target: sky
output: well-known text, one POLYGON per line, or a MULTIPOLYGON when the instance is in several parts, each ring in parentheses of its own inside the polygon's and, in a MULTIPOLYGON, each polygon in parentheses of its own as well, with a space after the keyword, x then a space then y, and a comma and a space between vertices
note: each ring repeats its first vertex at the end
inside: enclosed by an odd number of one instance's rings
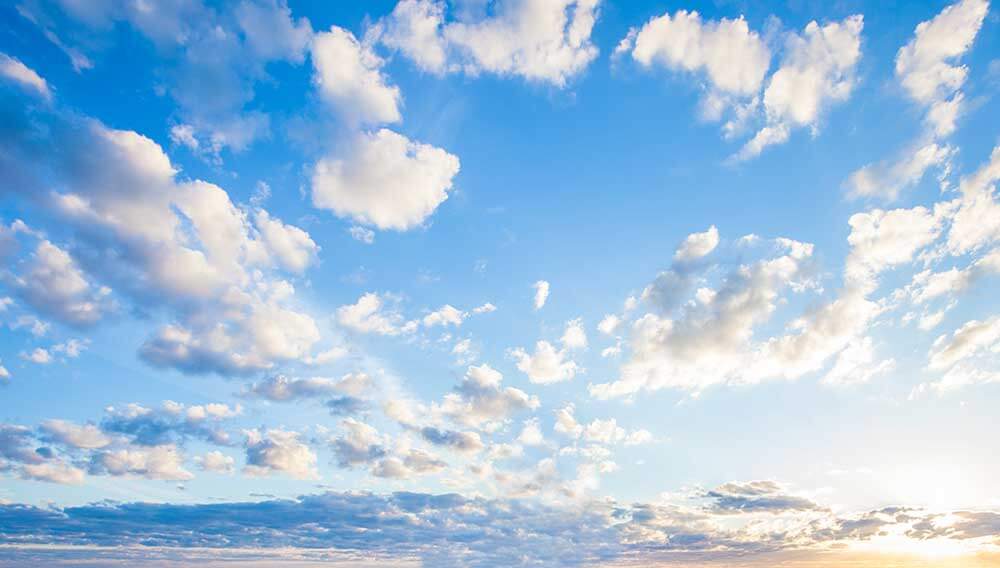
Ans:
POLYGON ((496 566, 1000 566, 1000 467, 996 414, 1000 391, 1000 12, 986 0, 924 1, 415 0, 311 3, 288 0, 16 0, 0 10, 0 566, 91 565, 496 566))

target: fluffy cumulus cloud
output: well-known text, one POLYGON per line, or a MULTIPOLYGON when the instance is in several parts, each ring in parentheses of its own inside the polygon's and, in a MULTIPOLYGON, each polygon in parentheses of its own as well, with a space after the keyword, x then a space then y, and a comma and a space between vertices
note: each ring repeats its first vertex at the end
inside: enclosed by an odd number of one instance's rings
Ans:
POLYGON ((628 37, 618 46, 619 53, 629 51, 635 60, 647 68, 656 64, 672 69, 702 74, 708 82, 712 96, 749 96, 758 92, 770 65, 771 53, 763 39, 751 29, 743 18, 704 21, 699 13, 694 11, 678 10, 674 15, 667 13, 651 19, 640 28, 631 30, 628 37))
POLYGON ((358 134, 351 139, 345 154, 324 158, 315 165, 312 175, 312 196, 315 207, 331 210, 340 216, 381 229, 404 231, 421 225, 447 198, 460 165, 457 157, 437 147, 413 141, 402 135, 387 129, 381 129, 375 132, 358 134))
POLYGON ((31 429, 25 426, 13 424, 0 424, 0 472, 12 472, 24 479, 42 481, 51 483, 77 485, 84 482, 86 473, 82 468, 74 464, 45 445, 31 429))
POLYGON ((373 293, 366 293, 360 297, 356 303, 339 307, 336 311, 336 319, 339 325, 352 331, 365 334, 387 335, 391 336, 413 332, 417 326, 417 321, 404 321, 403 316, 385 305, 390 297, 373 293))
POLYGON ((422 321, 423 325, 427 327, 442 326, 460 326, 468 314, 447 303, 439 309, 426 315, 422 321))
POLYGON ((698 12, 679 10, 652 18, 639 28, 633 28, 617 47, 616 55, 630 54, 633 60, 647 68, 659 65, 669 69, 691 73, 705 81, 702 115, 709 120, 727 119, 723 129, 727 137, 739 135, 753 122, 764 122, 757 132, 733 158, 739 160, 754 158, 768 146, 785 142, 794 128, 809 127, 816 131, 823 110, 834 102, 847 99, 853 89, 855 68, 860 57, 860 36, 863 25, 861 16, 851 16, 842 21, 823 24, 811 21, 800 35, 790 31, 781 52, 781 63, 770 76, 772 53, 766 41, 743 19, 704 20, 698 12))
POLYGON ((588 342, 582 319, 578 318, 567 322, 564 333, 560 341, 566 349, 571 350, 582 349, 587 347, 588 342))
POLYGON ((736 155, 739 160, 758 156, 766 146, 786 142, 792 128, 805 127, 816 129, 823 110, 833 103, 846 100, 850 95, 855 83, 855 69, 861 54, 861 33, 863 26, 863 16, 855 15, 841 21, 820 25, 814 21, 809 23, 801 34, 789 34, 782 62, 769 79, 763 94, 763 102, 767 123, 736 155))
POLYGON ((755 347, 752 341, 755 329, 769 319, 784 291, 790 286, 807 287, 809 280, 808 268, 813 250, 812 245, 780 238, 773 244, 778 254, 733 269, 715 290, 699 291, 696 301, 681 305, 674 297, 669 304, 661 304, 656 294, 644 294, 654 311, 642 315, 631 324, 629 343, 631 356, 621 367, 618 381, 591 385, 591 394, 600 398, 631 395, 641 389, 678 388, 696 391, 717 383, 755 383, 772 374, 773 355, 766 343, 755 347))
POLYGON ((851 230, 848 240, 851 250, 846 262, 846 272, 849 278, 858 282, 868 281, 887 268, 912 261, 915 253, 935 241, 940 233, 942 220, 941 211, 935 213, 921 206, 910 209, 899 209, 888 211, 877 209, 852 215, 849 220, 851 230))
POLYGON ((707 231, 688 235, 680 246, 675 250, 674 261, 687 262, 699 259, 709 254, 718 246, 719 240, 719 234, 717 228, 713 225, 707 231))
POLYGON ((110 292, 108 288, 93 285, 68 252, 49 241, 42 239, 38 244, 30 258, 26 260, 21 272, 9 276, 12 286, 22 299, 43 314, 75 326, 89 326, 99 321, 111 307, 107 298, 110 292))
MULTIPOLYGON (((82 484, 91 476, 130 477, 169 481, 185 481, 195 477, 186 467, 183 449, 186 443, 196 440, 212 445, 232 445, 223 425, 243 412, 241 408, 219 403, 187 405, 166 400, 160 407, 152 408, 134 404, 107 408, 103 421, 81 424, 61 419, 44 420, 34 429, 17 425, 0 425, 0 470, 15 472, 23 478, 61 484, 82 484)), ((211 462, 219 462, 218 452, 213 450, 204 458, 195 461, 205 470, 219 470, 211 462)))
POLYGON ((188 405, 166 400, 161 406, 154 408, 133 403, 118 407, 107 407, 105 417, 99 426, 106 433, 128 436, 133 444, 141 446, 157 446, 180 442, 193 438, 201 439, 211 443, 226 445, 230 443, 230 436, 223 426, 226 421, 242 413, 242 407, 218 403, 212 403, 205 405, 188 405))
MULTIPOLYGON (((994 188, 1000 176, 1000 151, 994 151, 984 166, 967 176, 942 201, 926 206, 886 210, 873 209, 851 216, 841 287, 828 298, 783 321, 772 321, 773 314, 794 295, 820 289, 815 276, 812 245, 779 238, 770 244, 776 253, 732 268, 708 258, 685 262, 686 254, 677 253, 670 268, 660 273, 640 296, 648 310, 633 317, 626 312, 608 321, 604 328, 628 330, 621 349, 626 355, 618 380, 589 386, 591 394, 599 398, 630 396, 643 389, 674 388, 696 392, 714 384, 753 384, 766 380, 798 378, 816 372, 824 385, 840 386, 864 384, 895 369, 896 359, 882 355, 875 329, 884 325, 894 311, 908 309, 900 319, 901 323, 914 321, 921 331, 939 326, 962 292, 1000 271, 1000 259, 993 247, 1000 237, 994 218, 998 207, 994 188), (881 285, 893 271, 910 282, 884 295, 881 285), (941 270, 932 267, 944 261, 960 264, 941 270), (698 282, 710 283, 718 278, 718 285, 696 287, 698 282), (784 331, 760 333, 764 326, 784 331)), ((981 319, 952 335, 942 335, 932 349, 928 371, 940 376, 918 387, 918 392, 992 382, 999 376, 988 361, 995 349, 981 319), (985 337, 984 342, 966 341, 967 337, 985 337)), ((744 256, 762 244, 758 237, 734 242, 744 256)), ((696 233, 678 247, 683 251, 703 234, 696 233)))
POLYGON ((944 178, 950 170, 951 160, 957 149, 943 142, 955 129, 965 106, 962 89, 968 74, 968 68, 957 61, 969 51, 978 34, 988 10, 988 3, 984 0, 962 0, 946 7, 933 18, 918 24, 910 41, 899 49, 895 62, 895 74, 905 92, 924 112, 925 132, 900 155, 888 160, 866 165, 854 172, 847 181, 846 186, 851 196, 894 200, 906 189, 917 184, 931 168, 939 168, 944 178))
POLYGON ((488 365, 469 366, 462 381, 455 391, 446 395, 440 405, 440 412, 457 423, 469 427, 493 430, 515 413, 519 411, 538 408, 540 403, 537 397, 529 395, 520 389, 502 386, 503 375, 488 365))
POLYGON ((907 94, 920 104, 928 108, 927 123, 936 135, 945 136, 952 133, 963 97, 960 89, 966 80, 968 68, 954 63, 969 50, 981 27, 989 6, 985 0, 962 0, 947 7, 932 19, 921 23, 916 28, 913 39, 899 50, 896 57, 896 74, 907 94))
POLYGON ((529 352, 522 348, 516 348, 510 351, 510 355, 516 362, 517 368, 528 376, 531 382, 538 384, 551 384, 570 380, 582 371, 576 362, 568 358, 568 348, 558 349, 548 341, 542 340, 536 342, 534 352, 529 352))
POLYGON ((590 37, 598 14, 599 0, 506 0, 496 3, 488 15, 485 3, 478 6, 474 2, 453 6, 455 19, 448 19, 448 7, 445 2, 434 0, 403 0, 398 2, 392 13, 379 24, 378 33, 382 43, 411 59, 421 69, 432 73, 463 72, 473 75, 484 73, 519 76, 531 81, 545 82, 562 88, 571 79, 583 71, 599 54, 590 37))
POLYGON ((265 431, 257 430, 245 430, 246 442, 246 463, 243 473, 253 476, 282 475, 297 479, 317 479, 319 474, 316 468, 317 457, 314 451, 300 439, 300 433, 279 429, 270 429, 265 431))
POLYGON ((61 444, 75 448, 86 449, 100 449, 112 443, 112 438, 101 429, 92 424, 79 425, 68 421, 57 419, 52 419, 44 421, 40 428, 44 435, 55 443, 61 444))
POLYGON ((232 456, 228 456, 217 450, 208 451, 204 456, 195 457, 195 461, 201 470, 208 472, 228 474, 232 473, 235 468, 235 460, 232 456))
POLYGON ((107 309, 108 293, 147 309, 165 308, 172 322, 162 328, 142 347, 142 355, 152 364, 176 367, 189 372, 246 372, 270 367, 276 360, 304 358, 320 335, 313 319, 289 306, 295 288, 279 276, 282 270, 299 272, 313 262, 318 248, 307 233, 258 210, 253 218, 246 208, 236 205, 222 187, 203 181, 178 179, 177 170, 159 145, 137 132, 111 129, 93 120, 55 112, 15 109, 26 114, 6 143, 7 152, 0 164, 6 178, 20 182, 5 189, 40 198, 42 205, 78 233, 71 250, 42 239, 16 279, 35 283, 21 288, 24 299, 42 312, 77 325, 96 322, 107 309))
POLYGON ((194 475, 184 468, 182 455, 176 446, 172 444, 154 446, 134 447, 101 451, 93 456, 90 466, 90 473, 114 476, 137 476, 157 480, 183 481, 192 479, 194 475))
POLYGON ((321 94, 347 120, 367 124, 381 124, 398 122, 402 119, 399 107, 401 103, 401 94, 399 88, 390 84, 381 70, 384 61, 375 54, 371 45, 360 43, 350 31, 334 26, 329 31, 317 34, 312 42, 312 61, 316 72, 315 79, 321 94))

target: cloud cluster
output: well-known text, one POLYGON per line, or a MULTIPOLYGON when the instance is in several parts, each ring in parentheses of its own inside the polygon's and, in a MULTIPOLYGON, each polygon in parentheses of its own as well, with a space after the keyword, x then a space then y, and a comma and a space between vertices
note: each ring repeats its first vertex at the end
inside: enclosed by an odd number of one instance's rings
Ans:
POLYGON ((650 68, 657 65, 703 77, 705 81, 702 113, 705 118, 714 121, 728 117, 723 129, 727 137, 739 136, 752 122, 764 123, 734 156, 735 161, 757 157, 766 147, 786 142, 794 128, 808 127, 815 132, 824 111, 829 107, 848 98, 854 86, 856 65, 859 59, 863 17, 858 15, 822 25, 814 21, 809 23, 801 33, 787 32, 779 67, 768 76, 771 66, 772 50, 764 39, 742 19, 704 20, 698 12, 681 9, 673 14, 667 13, 653 18, 640 27, 632 28, 616 49, 615 56, 628 54, 643 67, 650 68))
POLYGON ((295 288, 280 276, 283 271, 300 272, 313 262, 319 248, 304 230, 284 223, 260 209, 250 211, 234 203, 223 188, 201 180, 183 180, 161 147, 149 138, 132 131, 111 129, 96 121, 57 111, 40 111, 17 104, 11 110, 23 115, 5 142, 5 157, 0 164, 5 177, 21 182, 5 187, 42 206, 77 233, 73 248, 67 250, 42 238, 19 272, 9 276, 25 301, 43 313, 73 325, 92 325, 104 317, 112 300, 127 300, 148 310, 164 310, 171 320, 143 345, 141 355, 150 363, 195 372, 243 373, 271 367, 277 361, 305 358, 320 335, 313 318, 288 306, 295 288))
POLYGON ((917 184, 932 167, 941 168, 946 175, 950 167, 950 160, 957 150, 943 141, 955 131, 958 119, 964 111, 964 95, 961 90, 969 70, 956 62, 969 51, 982 25, 988 10, 988 3, 984 0, 960 0, 944 9, 932 19, 920 23, 916 28, 912 40, 898 50, 895 62, 895 74, 903 89, 924 111, 924 133, 897 157, 866 165, 852 173, 846 184, 849 194, 854 197, 880 198, 889 201, 895 200, 904 190, 917 184))
POLYGON ((557 566, 607 563, 639 555, 648 560, 670 552, 695 562, 732 560, 734 554, 751 562, 757 555, 785 550, 814 551, 867 542, 875 543, 896 534, 905 542, 984 543, 995 537, 999 515, 991 511, 960 511, 940 513, 893 507, 853 514, 835 514, 804 498, 786 493, 782 486, 772 481, 728 483, 690 496, 691 500, 624 504, 598 500, 581 507, 540 504, 524 500, 471 498, 453 494, 398 493, 383 495, 359 492, 328 493, 252 503, 172 504, 141 503, 89 505, 56 509, 12 504, 0 505, 5 555, 36 544, 60 545, 63 554, 70 555, 76 547, 94 545, 109 547, 125 557, 145 549, 145 555, 169 552, 183 558, 201 548, 216 551, 210 558, 225 559, 252 547, 260 554, 279 548, 298 556, 329 549, 399 560, 411 558, 438 565, 496 566, 528 563, 557 566))
POLYGON ((445 2, 434 0, 403 0, 398 2, 392 13, 379 24, 376 32, 381 42, 412 60, 420 69, 433 73, 462 72, 472 75, 486 72, 503 76, 512 75, 562 88, 575 76, 581 73, 599 54, 590 37, 598 14, 599 0, 503 0, 492 7, 492 13, 486 15, 487 7, 484 3, 471 2, 452 7, 453 19, 446 18, 448 8, 445 2))
POLYGON ((446 395, 440 404, 440 412, 459 424, 479 429, 494 430, 511 415, 521 410, 536 409, 540 404, 537 397, 529 395, 520 389, 502 386, 503 375, 486 364, 469 367, 462 381, 455 391, 446 395))

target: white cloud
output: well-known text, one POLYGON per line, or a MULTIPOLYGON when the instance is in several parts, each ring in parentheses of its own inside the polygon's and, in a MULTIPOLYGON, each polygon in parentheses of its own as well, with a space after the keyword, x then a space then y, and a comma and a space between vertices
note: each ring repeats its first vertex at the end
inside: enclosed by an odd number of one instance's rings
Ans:
POLYGON ((275 361, 310 360, 309 349, 321 338, 318 328, 311 316, 282 307, 274 300, 259 301, 251 297, 247 303, 240 302, 237 306, 243 311, 234 313, 229 325, 219 322, 206 327, 191 328, 175 324, 164 326, 141 347, 140 354, 146 361, 158 366, 171 366, 190 373, 215 372, 226 374, 243 374, 274 367, 275 361))
POLYGON ((926 171, 935 166, 942 167, 947 171, 948 163, 956 151, 953 147, 929 143, 918 148, 914 151, 906 152, 902 158, 891 162, 881 162, 864 166, 851 174, 846 184, 850 197, 877 197, 889 201, 896 200, 903 191, 915 185, 923 178, 926 171))
MULTIPOLYGON (((710 89, 715 92, 740 96, 749 96, 758 92, 770 64, 770 51, 761 37, 750 29, 743 18, 704 21, 697 12, 678 10, 672 17, 669 13, 650 19, 635 33, 631 51, 632 57, 647 68, 655 63, 672 69, 704 73, 710 84, 710 89)), ((629 44, 624 42, 618 49, 626 49, 629 44)))
POLYGON ((91 424, 79 425, 68 421, 56 419, 51 419, 43 422, 40 427, 41 431, 55 442, 75 448, 84 449, 98 449, 109 445, 113 441, 99 428, 91 424))
POLYGON ((256 211, 255 223, 265 245, 281 266, 294 273, 301 273, 315 261, 320 249, 307 232, 297 227, 286 224, 276 218, 272 218, 264 209, 256 211))
POLYGON ((351 226, 348 231, 352 238, 365 244, 373 244, 375 240, 375 234, 372 230, 359 226, 351 226))
POLYGON ((384 44, 399 51, 415 62, 421 69, 435 73, 463 71, 472 75, 487 72, 502 76, 513 75, 562 87, 572 78, 582 72, 597 55, 598 51, 589 38, 597 16, 598 0, 502 0, 496 3, 489 16, 463 17, 455 21, 445 22, 446 3, 430 0, 404 0, 399 2, 391 15, 380 23, 379 33, 384 44))
POLYGON ((411 140, 385 128, 373 133, 360 133, 356 135, 345 155, 341 157, 330 156, 319 161, 315 166, 312 176, 312 190, 313 202, 316 207, 333 210, 338 216, 350 218, 357 222, 383 229, 404 231, 421 225, 448 196, 454 176, 459 172, 460 164, 457 157, 439 148, 411 140))
POLYGON ((564 348, 568 350, 574 350, 586 348, 588 344, 586 333, 583 324, 582 319, 578 318, 567 322, 563 336, 560 340, 564 348))
POLYGON ((316 72, 315 80, 324 99, 331 103, 345 119, 363 124, 382 124, 399 122, 401 118, 399 107, 401 103, 401 95, 398 87, 388 84, 388 79, 381 71, 384 61, 378 57, 367 43, 359 43, 351 32, 333 25, 330 31, 316 34, 312 46, 312 61, 316 72))
POLYGON ((525 446, 539 446, 544 445, 545 441, 537 418, 533 418, 525 421, 522 429, 517 439, 517 441, 525 446))
POLYGON ((487 302, 473 309, 473 314, 480 314, 491 313, 497 310, 497 307, 491 303, 487 302))
POLYGON ((8 80, 16 83, 33 91, 42 98, 48 101, 52 99, 52 94, 47 82, 36 72, 25 65, 19 60, 2 53, 0 53, 0 76, 8 80))
POLYGON ((651 313, 641 316, 632 324, 628 344, 631 356, 620 366, 620 378, 614 382, 590 385, 591 395, 600 398, 628 396, 643 389, 656 389, 668 387, 697 391, 714 384, 756 382, 769 375, 771 370, 764 371, 771 357, 755 352, 752 340, 755 328, 767 320, 775 310, 782 291, 804 277, 803 271, 812 254, 812 245, 780 238, 774 245, 784 254, 738 267, 724 280, 714 294, 706 295, 706 302, 685 305, 677 318, 651 313))
POLYGON ((603 444, 615 444, 625 439, 627 435, 625 429, 618 425, 616 419, 612 418, 607 420, 599 419, 595 419, 584 427, 583 432, 583 437, 586 441, 603 444))
POLYGON ((438 74, 446 72, 448 64, 447 43, 440 30, 444 21, 445 3, 425 0, 400 0, 384 23, 385 28, 381 40, 386 46, 399 51, 423 70, 438 74))
POLYGON ((14 190, 46 198, 38 202, 75 232, 72 255, 43 240, 34 258, 43 286, 35 285, 23 293, 58 298, 60 302, 44 304, 46 298, 36 297, 35 307, 45 305, 76 323, 95 322, 109 288, 90 283, 89 278, 114 286, 116 298, 128 298, 140 309, 164 308, 169 322, 144 344, 141 353, 147 361, 192 372, 246 372, 272 366, 276 361, 304 357, 320 335, 313 318, 291 307, 294 288, 276 274, 279 269, 303 267, 316 247, 305 232, 259 214, 257 227, 246 210, 234 203, 223 188, 203 181, 178 181, 177 170, 159 145, 136 132, 110 129, 96 121, 74 115, 52 114, 45 129, 59 152, 38 152, 31 150, 39 133, 35 121, 25 121, 11 138, 6 150, 23 159, 4 162, 4 175, 21 181, 14 190))
POLYGON ((988 350, 994 352, 1000 352, 1000 315, 982 321, 973 320, 966 323, 955 331, 949 336, 945 334, 938 337, 933 346, 929 355, 928 365, 931 370, 944 370, 982 350, 988 350))
POLYGON ((846 261, 845 272, 849 279, 867 285, 875 275, 890 267, 910 262, 916 252, 934 242, 940 233, 942 219, 940 214, 920 206, 910 209, 898 209, 887 211, 877 209, 852 215, 849 220, 851 231, 847 241, 851 246, 851 251, 846 261))
POLYGON ((614 333, 622 322, 621 318, 617 315, 613 314, 608 314, 598 323, 598 329, 602 334, 609 335, 614 333))
POLYGON ((70 254, 47 240, 41 240, 38 245, 23 275, 14 277, 14 287, 18 294, 31 306, 45 314, 73 325, 84 326, 93 324, 100 320, 108 309, 106 297, 108 293, 107 289, 93 286, 70 254))
POLYGON ((850 94, 854 80, 854 70, 860 55, 860 34, 863 27, 863 17, 855 15, 842 21, 820 26, 815 22, 810 22, 806 27, 802 36, 794 35, 790 37, 782 65, 771 77, 767 88, 764 93, 764 104, 769 116, 779 117, 784 121, 798 126, 813 125, 827 100, 843 100, 850 94))
POLYGON ((758 155, 767 145, 785 142, 792 128, 809 126, 815 129, 823 110, 834 102, 843 101, 849 97, 855 82, 855 69, 861 54, 860 48, 863 17, 855 14, 839 22, 834 22, 821 26, 814 21, 807 25, 802 35, 789 34, 781 66, 771 75, 763 95, 763 102, 768 123, 736 157, 744 159, 758 155))
POLYGON ((20 355, 23 359, 38 364, 50 364, 53 360, 51 353, 48 350, 38 347, 29 352, 22 352, 20 355))
POLYGON ((246 465, 243 472, 252 476, 265 476, 273 474, 283 474, 296 479, 319 479, 319 474, 316 468, 317 458, 312 449, 300 440, 300 433, 279 429, 270 429, 264 432, 257 430, 246 430, 246 465))
POLYGON ((719 236, 717 228, 713 225, 706 232, 689 234, 675 252, 674 260, 680 262, 686 262, 695 260, 704 257, 713 251, 717 246, 719 242, 719 236))
POLYGON ((218 473, 231 474, 235 469, 235 458, 228 456, 217 450, 208 451, 204 456, 199 456, 195 458, 196 464, 204 471, 218 473))
POLYGON ((196 136, 196 132, 193 126, 186 124, 178 124, 170 127, 169 136, 172 143, 184 146, 193 151, 198 151, 200 144, 196 136))
POLYGON ((383 311, 385 297, 375 293, 366 293, 360 297, 355 304, 342 306, 337 309, 336 313, 337 323, 346 328, 361 333, 370 333, 393 336, 413 332, 415 327, 415 322, 404 322, 402 315, 394 311, 383 311))
POLYGON ((21 472, 22 477, 54 483, 69 485, 79 485, 83 483, 85 479, 85 472, 81 469, 72 465, 60 462, 47 462, 36 464, 26 464, 22 467, 21 472))
POLYGON ((266 61, 285 59, 299 63, 303 62, 305 53, 313 34, 309 21, 305 18, 294 20, 285 0, 267 0, 251 2, 244 0, 236 8, 234 12, 240 28, 245 36, 247 45, 253 50, 258 57, 266 61))
POLYGON ((908 298, 915 304, 923 304, 943 296, 954 296, 966 290, 976 282, 987 275, 1000 273, 1000 249, 995 249, 977 259, 963 269, 953 268, 937 272, 927 269, 914 275, 911 283, 893 294, 897 297, 904 296, 908 298))
POLYGON ((840 352, 833 366, 822 378, 822 383, 831 386, 847 386, 867 383, 876 376, 892 371, 895 367, 895 360, 891 358, 883 360, 877 360, 873 343, 869 336, 859 340, 852 341, 847 347, 840 352))
POLYGON ((554 428, 556 432, 564 434, 572 438, 579 438, 584 429, 582 425, 577 422, 574 415, 575 410, 575 406, 571 403, 561 409, 555 410, 556 420, 554 428))
POLYGON ((534 353, 530 354, 520 347, 510 351, 510 355, 516 360, 517 368, 526 374, 533 384, 551 384, 569 380, 582 370, 573 360, 566 360, 567 353, 565 349, 559 351, 548 341, 541 340, 536 343, 534 353))
POLYGON ((545 304, 549 295, 550 289, 550 283, 544 280, 539 280, 533 284, 533 288, 535 289, 534 304, 535 311, 541 309, 545 304))
POLYGON ((422 322, 425 327, 443 326, 446 327, 449 325, 460 326, 468 314, 448 304, 446 304, 436 311, 429 313, 423 318, 422 322))
POLYGON ((915 100, 928 108, 927 122, 936 136, 947 136, 955 129, 955 122, 963 97, 959 90, 964 83, 968 72, 966 67, 953 64, 954 60, 965 54, 971 46, 986 16, 989 5, 985 0, 962 0, 947 7, 932 19, 921 23, 916 27, 913 39, 899 50, 896 57, 896 74, 908 94, 915 100))
POLYGON ((344 434, 331 441, 341 467, 348 467, 366 464, 384 456, 386 451, 383 447, 388 441, 381 436, 375 428, 367 424, 351 418, 346 418, 339 423, 344 434))
POLYGON ((191 473, 183 468, 183 459, 177 447, 173 443, 149 447, 134 447, 100 452, 93 457, 92 469, 114 476, 139 476, 151 479, 184 481, 194 477, 191 473))
POLYGON ((536 409, 540 404, 538 398, 513 387, 501 387, 502 374, 484 363, 483 365, 469 367, 461 383, 454 392, 446 395, 439 407, 440 412, 458 424, 489 431, 494 430, 513 413, 523 410, 536 409))
POLYGON ((335 379, 323 377, 293 378, 282 375, 277 375, 260 382, 252 384, 246 391, 246 395, 259 397, 276 402, 280 402, 342 394, 354 397, 362 396, 371 386, 371 380, 369 376, 363 373, 350 373, 339 379, 335 379))
POLYGON ((988 162, 972 175, 962 179, 959 186, 960 197, 958 201, 958 209, 953 215, 947 238, 947 246, 952 255, 959 255, 978 250, 1000 240, 1000 204, 997 200, 995 184, 1000 178, 1000 145, 993 149, 988 162))

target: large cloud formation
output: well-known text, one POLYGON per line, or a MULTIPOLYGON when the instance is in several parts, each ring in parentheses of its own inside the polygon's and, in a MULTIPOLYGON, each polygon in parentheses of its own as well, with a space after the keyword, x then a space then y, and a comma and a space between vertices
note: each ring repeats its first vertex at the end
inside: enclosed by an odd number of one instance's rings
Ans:
POLYGON ((995 538, 1000 514, 987 511, 960 511, 943 515, 919 510, 891 507, 850 515, 835 514, 802 497, 786 494, 781 486, 771 481, 726 484, 714 489, 692 493, 688 502, 618 504, 612 501, 590 502, 583 508, 529 502, 403 492, 384 495, 365 493, 326 493, 285 500, 183 505, 146 503, 102 504, 54 509, 20 505, 0 505, 0 542, 5 544, 0 559, 15 559, 35 543, 54 546, 48 554, 53 562, 72 561, 86 545, 89 554, 123 561, 134 556, 161 555, 174 561, 206 556, 212 560, 237 559, 253 549, 266 560, 269 549, 307 559, 349 560, 351 553, 391 561, 419 560, 427 564, 478 566, 519 565, 575 566, 608 564, 641 553, 645 559, 668 560, 683 552, 690 561, 723 561, 737 556, 748 561, 766 553, 836 547, 898 535, 917 546, 924 542, 983 543, 995 538))

